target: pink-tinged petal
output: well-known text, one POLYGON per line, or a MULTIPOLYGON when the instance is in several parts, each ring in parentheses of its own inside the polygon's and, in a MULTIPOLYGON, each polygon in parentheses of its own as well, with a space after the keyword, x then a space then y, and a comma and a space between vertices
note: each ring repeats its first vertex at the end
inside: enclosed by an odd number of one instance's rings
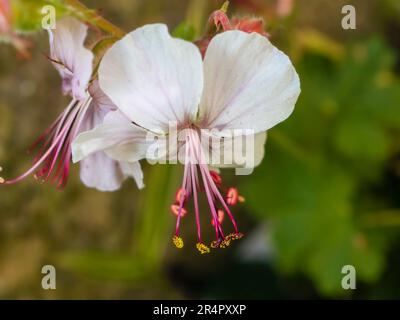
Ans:
POLYGON ((85 91, 87 88, 92 72, 93 53, 83 46, 87 32, 87 26, 74 18, 68 17, 57 22, 56 29, 49 30, 50 48, 50 56, 54 65, 59 72, 63 82, 62 87, 65 94, 69 94, 78 100, 82 100, 85 96, 85 91))
POLYGON ((126 114, 132 121, 149 130, 159 133, 168 131, 168 125, 171 120, 183 124, 187 123, 189 119, 196 116, 203 86, 203 69, 201 56, 199 51, 195 45, 184 40, 172 38, 169 34, 166 25, 156 24, 142 27, 137 29, 115 43, 106 53, 99 67, 99 81, 101 89, 106 93, 122 112, 126 114))
POLYGON ((104 120, 104 123, 96 127, 92 130, 84 132, 78 135, 72 144, 72 154, 73 162, 78 162, 95 152, 102 151, 115 160, 125 162, 136 162, 145 157, 148 145, 146 139, 147 131, 133 124, 119 111, 114 111, 107 114, 104 120))
POLYGON ((89 88, 89 92, 93 99, 93 101, 96 105, 97 108, 101 110, 104 114, 104 115, 110 111, 115 111, 118 109, 115 105, 106 94, 102 91, 100 87, 97 79, 90 84, 89 88))
POLYGON ((81 181, 88 187, 97 189, 100 191, 113 191, 118 190, 126 179, 130 177, 134 178, 135 182, 140 190, 144 187, 143 178, 143 174, 139 162, 132 163, 120 162, 114 160, 109 157, 102 151, 91 154, 80 162, 80 173, 81 181))
POLYGON ((95 100, 92 100, 79 128, 78 134, 79 133, 80 133, 91 130, 97 126, 103 123, 105 117, 108 112, 104 110, 99 107, 98 106, 95 100))
POLYGON ((109 112, 118 110, 117 108, 112 102, 104 93, 100 88, 96 79, 90 85, 88 90, 92 99, 90 105, 80 126, 78 133, 91 130, 97 126, 103 123, 104 118, 109 112))
POLYGON ((205 81, 203 95, 200 107, 200 121, 203 127, 222 129, 253 129, 255 133, 267 130, 288 117, 292 112, 300 92, 300 83, 299 78, 289 58, 270 43, 268 39, 256 33, 249 34, 244 32, 235 30, 222 33, 213 38, 207 50, 204 62, 205 81))
POLYGON ((81 161, 80 166, 80 176, 81 180, 86 186, 91 188, 95 188, 101 191, 114 191, 120 188, 121 184, 126 178, 122 171, 120 166, 118 162, 108 157, 105 153, 100 151, 101 152, 96 152, 90 155, 81 161))

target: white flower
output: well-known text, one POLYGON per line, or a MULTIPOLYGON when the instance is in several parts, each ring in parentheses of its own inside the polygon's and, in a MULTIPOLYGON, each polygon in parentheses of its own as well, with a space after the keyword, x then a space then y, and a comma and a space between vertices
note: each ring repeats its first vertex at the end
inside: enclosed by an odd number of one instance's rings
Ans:
MULTIPOLYGON (((210 43, 203 62, 200 52, 194 44, 170 36, 165 25, 155 24, 142 27, 130 33, 112 46, 104 56, 99 69, 99 85, 120 111, 107 114, 103 124, 91 131, 80 134, 73 144, 73 161, 80 161, 93 152, 101 150, 114 159, 128 162, 137 161, 145 157, 148 143, 145 139, 145 132, 150 131, 165 137, 171 122, 177 122, 179 130, 189 129, 185 136, 185 142, 178 146, 186 152, 183 183, 172 209, 177 215, 176 231, 173 241, 177 247, 183 247, 183 242, 179 235, 179 226, 181 218, 187 211, 184 206, 189 197, 193 195, 196 218, 198 239, 197 247, 202 254, 210 251, 201 238, 197 191, 204 188, 217 238, 211 247, 223 247, 241 236, 229 207, 237 202, 231 198, 239 199, 238 194, 230 189, 229 197, 221 196, 221 179, 217 173, 210 170, 204 159, 210 150, 205 150, 200 142, 200 129, 234 130, 243 129, 256 134, 255 166, 261 161, 264 153, 265 131, 287 118, 292 112, 300 92, 299 78, 288 57, 271 44, 268 39, 256 33, 249 34, 241 31, 228 31, 215 36, 210 43), (226 212, 232 222, 235 231, 227 236, 222 232, 221 220, 226 212), (125 114, 129 121, 120 115, 125 114)), ((215 134, 214 138, 224 141, 223 134, 215 134)))
MULTIPOLYGON (((93 53, 84 46, 88 26, 73 18, 64 18, 58 22, 56 30, 49 30, 50 52, 49 58, 60 74, 62 79, 62 86, 64 93, 71 96, 72 100, 56 120, 39 138, 33 147, 40 146, 32 166, 24 173, 15 179, 6 180, 0 177, 0 184, 14 184, 33 174, 39 180, 44 182, 50 180, 54 181, 60 189, 65 186, 69 176, 71 157, 71 142, 80 132, 89 130, 102 123, 105 116, 108 112, 118 109, 114 105, 101 90, 96 80, 89 84, 92 74, 93 53)), ((112 191, 119 188, 123 180, 130 176, 134 178, 139 188, 143 187, 143 175, 139 163, 128 163, 116 161, 100 151, 86 158, 81 164, 81 180, 86 186, 96 188, 102 191, 112 191)))
MULTIPOLYGON (((120 188, 123 181, 130 177, 133 177, 139 189, 144 187, 142 170, 138 161, 129 163, 127 162, 114 160, 101 151, 98 151, 91 154, 80 162, 80 177, 82 182, 88 187, 96 188, 101 191, 114 191, 120 188)), ((98 84, 97 79, 89 86, 89 93, 92 100, 88 110, 79 128, 79 132, 90 130, 101 124, 108 113, 113 113, 117 108, 107 96, 103 93, 98 84)))
POLYGON ((66 17, 61 20, 57 23, 57 27, 53 30, 49 29, 50 54, 50 58, 62 79, 62 87, 64 95, 70 95, 77 100, 82 100, 87 96, 86 92, 92 73, 92 69, 93 53, 84 46, 84 42, 87 34, 87 26, 74 18, 66 17))

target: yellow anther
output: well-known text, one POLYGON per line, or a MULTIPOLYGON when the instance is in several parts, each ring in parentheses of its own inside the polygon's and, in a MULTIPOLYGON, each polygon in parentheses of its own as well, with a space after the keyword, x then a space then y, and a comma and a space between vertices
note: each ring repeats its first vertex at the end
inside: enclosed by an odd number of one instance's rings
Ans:
POLYGON ((232 233, 226 236, 225 239, 230 240, 236 240, 240 239, 244 236, 243 234, 239 232, 240 233, 232 233))
POLYGON ((180 237, 176 235, 172 238, 173 243, 178 249, 182 249, 184 245, 183 239, 180 237))
POLYGON ((210 252, 210 250, 208 246, 207 247, 204 243, 200 243, 200 242, 196 244, 196 248, 198 249, 201 254, 205 254, 210 252))
POLYGON ((217 248, 219 248, 219 246, 221 242, 221 240, 215 240, 217 241, 213 241, 210 246, 214 249, 217 248))
POLYGON ((240 203, 244 203, 245 202, 245 198, 244 197, 239 195, 238 200, 240 203))
POLYGON ((226 238, 222 241, 221 242, 219 246, 221 248, 225 248, 229 246, 231 242, 231 239, 230 238, 226 238))

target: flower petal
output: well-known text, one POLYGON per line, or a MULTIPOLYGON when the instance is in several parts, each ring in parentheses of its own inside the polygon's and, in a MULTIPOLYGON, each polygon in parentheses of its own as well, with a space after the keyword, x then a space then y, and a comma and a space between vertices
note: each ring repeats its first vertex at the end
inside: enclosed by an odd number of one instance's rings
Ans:
POLYGON ((50 55, 54 65, 59 72, 63 80, 63 90, 65 94, 69 94, 78 100, 82 100, 85 96, 85 91, 91 76, 92 71, 93 53, 84 47, 84 43, 87 32, 87 26, 74 18, 66 17, 57 22, 57 27, 53 30, 49 30, 50 48, 50 55))
POLYGON ((127 163, 129 162, 120 162, 120 166, 122 171, 124 175, 133 177, 139 189, 143 189, 145 186, 143 180, 144 179, 143 172, 142 170, 139 162, 127 163))
POLYGON ((80 166, 80 177, 82 182, 88 187, 95 188, 101 191, 114 191, 120 188, 121 184, 125 180, 126 176, 124 175, 118 162, 108 157, 105 153, 100 151, 101 152, 96 152, 90 155, 81 161, 80 166))
POLYGON ((103 123, 92 130, 81 133, 75 139, 72 144, 72 150, 73 162, 78 162, 93 153, 99 151, 105 151, 107 155, 116 160, 126 162, 134 162, 144 158, 146 155, 146 151, 149 143, 146 141, 147 131, 133 124, 119 111, 114 112, 109 112, 106 116, 103 123))
POLYGON ((118 110, 117 108, 112 102, 104 93, 100 88, 96 79, 90 85, 88 90, 92 98, 91 103, 79 128, 79 133, 91 130, 97 126, 103 123, 104 118, 109 112, 118 110))
POLYGON ((108 50, 103 58, 99 68, 99 82, 101 88, 130 120, 149 130, 159 133, 168 131, 168 124, 172 121, 182 124, 197 114, 198 106, 201 96, 203 81, 203 69, 201 56, 199 51, 195 45, 184 40, 172 38, 169 34, 166 26, 161 24, 154 24, 138 28, 117 42, 108 50))
POLYGON ((104 152, 99 151, 92 154, 81 161, 80 172, 81 181, 88 187, 95 188, 101 191, 114 191, 119 189, 124 181, 129 177, 133 177, 134 178, 139 189, 144 188, 143 175, 139 162, 129 163, 116 161, 107 156, 104 152))
POLYGON ((88 90, 93 99, 93 101, 98 109, 102 110, 105 114, 110 111, 115 111, 118 109, 115 105, 106 94, 102 91, 100 87, 97 79, 90 84, 90 85, 88 90))
POLYGON ((257 132, 265 131, 288 117, 292 112, 300 92, 300 85, 299 78, 291 62, 287 56, 272 45, 267 38, 255 33, 250 34, 240 31, 228 31, 214 37, 207 50, 204 62, 204 74, 205 80, 203 96, 200 106, 200 120, 203 127, 222 129, 251 129, 257 132))

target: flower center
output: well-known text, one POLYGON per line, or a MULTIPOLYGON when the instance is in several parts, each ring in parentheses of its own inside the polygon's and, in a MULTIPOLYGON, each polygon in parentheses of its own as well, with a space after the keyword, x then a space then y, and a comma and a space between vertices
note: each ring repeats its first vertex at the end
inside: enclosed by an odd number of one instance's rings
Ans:
POLYGON ((211 249, 202 241, 198 192, 204 190, 210 211, 211 219, 211 224, 214 228, 216 236, 216 240, 211 243, 211 248, 224 248, 230 245, 231 241, 242 238, 243 234, 238 231, 238 227, 229 207, 245 200, 240 196, 236 188, 230 188, 225 191, 225 197, 223 197, 222 179, 218 173, 209 169, 206 159, 205 151, 201 144, 198 131, 194 129, 186 129, 185 158, 185 163, 183 180, 181 188, 176 192, 175 203, 171 206, 171 210, 177 217, 176 228, 173 242, 177 248, 183 248, 183 240, 180 236, 180 223, 182 218, 186 215, 188 211, 185 206, 189 198, 193 196, 193 201, 196 221, 198 242, 196 246, 200 253, 209 253, 211 249), (227 214, 233 226, 234 232, 227 235, 225 235, 222 228, 222 224, 225 214, 227 214))

